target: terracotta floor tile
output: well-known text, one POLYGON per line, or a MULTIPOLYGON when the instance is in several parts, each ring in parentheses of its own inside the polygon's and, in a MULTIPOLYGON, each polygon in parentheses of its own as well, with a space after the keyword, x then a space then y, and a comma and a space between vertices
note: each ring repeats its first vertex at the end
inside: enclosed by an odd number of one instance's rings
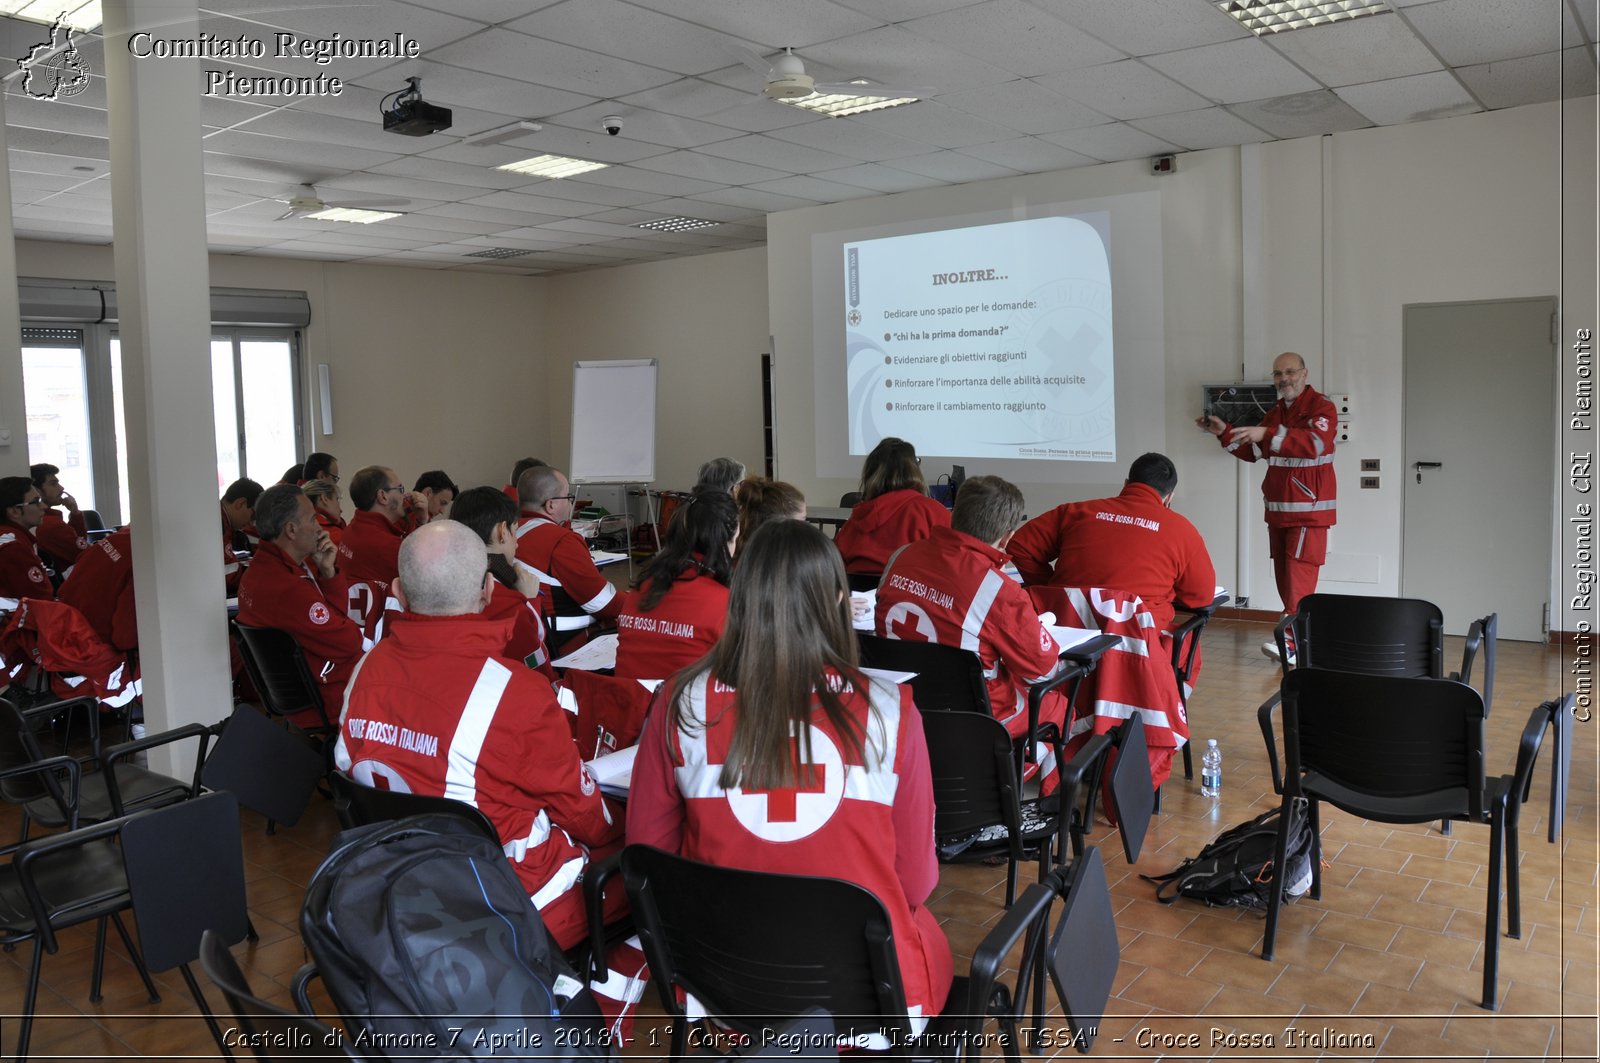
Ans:
POLYGON ((1313 1000, 1329 1010, 1349 1012, 1367 988, 1367 980, 1321 971, 1290 965, 1268 991, 1267 995, 1275 998, 1302 1003, 1313 1000))
POLYGON ((1422 959, 1431 964, 1440 963, 1450 966, 1468 968, 1481 950, 1482 942, 1462 937, 1456 937, 1403 927, 1388 947, 1390 952, 1422 959))
POLYGON ((1218 949, 1212 951, 1189 972, 1195 977, 1220 984, 1228 989, 1241 990, 1264 995, 1283 973, 1287 965, 1280 961, 1262 961, 1256 954, 1244 954, 1218 949))
POLYGON ((1398 1025, 1380 1047, 1381 1058, 1397 1058, 1406 1057, 1431 1060, 1456 1059, 1484 1059, 1488 1050, 1482 1045, 1474 1046, 1469 1042, 1457 1039, 1448 1039, 1398 1025))
POLYGON ((1327 972, 1365 982, 1375 982, 1401 989, 1410 988, 1423 962, 1412 957, 1346 945, 1329 965, 1327 972))
POLYGON ((1374 918, 1429 932, 1443 932, 1455 909, 1449 907, 1410 901, 1384 896, 1379 899, 1370 915, 1374 918))
POLYGON ((1200 1013, 1220 988, 1218 984, 1153 968, 1148 968, 1125 989, 1119 992, 1117 996, 1155 1007, 1190 1015, 1200 1013))
POLYGON ((1204 945, 1155 935, 1141 934, 1131 941, 1122 943, 1122 954, 1125 961, 1178 974, 1185 974, 1189 972, 1214 950, 1204 945))
MULTIPOLYGON (((1402 870, 1403 874, 1471 887, 1480 872, 1484 870, 1483 861, 1474 862, 1457 856, 1447 859, 1441 859, 1413 854, 1402 870)), ((1481 855, 1486 862, 1487 856, 1486 850, 1481 855)))
POLYGON ((1313 936, 1380 951, 1388 947, 1401 929, 1400 925, 1373 918, 1359 918, 1334 911, 1324 915, 1312 931, 1313 936))

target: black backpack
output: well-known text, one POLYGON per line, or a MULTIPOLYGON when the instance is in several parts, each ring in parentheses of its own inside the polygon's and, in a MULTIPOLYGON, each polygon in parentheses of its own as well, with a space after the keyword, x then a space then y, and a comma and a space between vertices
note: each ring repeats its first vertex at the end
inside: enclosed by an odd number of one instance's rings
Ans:
POLYGON ((460 817, 430 813, 342 832, 309 884, 301 915, 301 934, 332 999, 350 1026, 350 1047, 367 1058, 525 1058, 612 1057, 594 999, 550 940, 540 917, 499 847, 460 817))
POLYGON ((1284 890, 1284 899, 1291 900, 1306 892, 1311 882, 1312 839, 1304 799, 1295 801, 1286 853, 1287 875, 1274 875, 1272 867, 1281 809, 1276 808, 1227 830, 1171 872, 1157 876, 1140 875, 1143 879, 1157 884, 1156 897, 1163 904, 1172 904, 1181 896, 1200 900, 1213 907, 1240 906, 1265 910, 1268 904, 1272 885, 1277 884, 1284 890))

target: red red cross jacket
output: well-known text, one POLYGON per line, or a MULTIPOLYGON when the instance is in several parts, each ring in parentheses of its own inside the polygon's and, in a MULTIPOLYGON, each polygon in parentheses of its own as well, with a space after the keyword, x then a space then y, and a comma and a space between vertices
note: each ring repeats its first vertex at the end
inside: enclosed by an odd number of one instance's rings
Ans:
POLYGON ((64 574, 88 546, 86 522, 81 512, 73 512, 65 519, 55 508, 47 508, 40 523, 34 531, 36 547, 42 559, 52 564, 58 574, 64 574))
POLYGON ((557 943, 566 949, 584 938, 583 892, 578 888, 590 848, 619 840, 623 828, 579 758, 567 721, 546 680, 503 654, 512 622, 473 616, 433 617, 407 613, 395 619, 387 636, 363 660, 351 680, 335 752, 336 767, 363 784, 453 798, 479 808, 495 826, 510 861, 557 943))
POLYGON ((404 537, 402 529, 383 515, 370 511, 359 511, 351 518, 338 541, 340 570, 348 579, 389 584, 397 578, 399 550, 404 537))
POLYGON ((102 640, 121 651, 131 651, 138 645, 133 578, 130 529, 123 528, 93 544, 82 553, 59 590, 59 599, 77 609, 102 640))
POLYGON ((801 785, 762 792, 723 788, 718 781, 739 713, 732 689, 703 676, 684 692, 688 729, 675 728, 673 709, 662 700, 649 715, 633 771, 628 808, 628 839, 716 865, 764 871, 837 877, 862 885, 882 901, 890 917, 908 1004, 916 1027, 942 1008, 949 989, 951 964, 948 942, 924 904, 939 877, 933 843, 932 783, 920 717, 906 689, 875 680, 867 691, 843 684, 845 703, 868 734, 865 757, 852 759, 820 710, 813 714, 810 731, 812 764, 800 765, 801 785))
MULTIPOLYGON (((330 721, 337 721, 346 684, 360 656, 370 645, 358 626, 346 616, 347 582, 341 572, 323 580, 303 563, 297 565, 275 543, 263 541, 240 582, 237 621, 243 625, 287 630, 300 646, 311 673, 320 684, 324 708, 330 721)), ((292 721, 303 726, 322 722, 309 711, 292 721)))
POLYGON ((512 624, 510 635, 501 655, 520 662, 541 672, 549 681, 554 682, 556 677, 544 639, 543 623, 538 614, 536 602, 496 580, 492 583, 492 597, 484 613, 485 618, 497 620, 510 620, 512 624))
MULTIPOLYGON (((1058 672, 1060 648, 1043 624, 1023 588, 1000 571, 1006 555, 973 537, 949 528, 938 528, 926 540, 910 544, 892 557, 878 587, 874 625, 878 634, 891 638, 927 641, 974 651, 982 661, 992 712, 1015 738, 1026 733, 1028 686, 1058 672)), ((1064 724, 1065 699, 1057 693, 1043 705, 1040 720, 1064 724)))
POLYGON ((61 699, 92 695, 107 707, 116 708, 127 704, 143 692, 137 666, 130 662, 127 654, 107 645, 74 607, 51 599, 24 600, 0 634, 0 654, 10 665, 11 678, 18 678, 18 665, 35 664, 51 673, 51 688, 61 699))
POLYGON ((696 569, 691 569, 676 580, 658 603, 647 612, 640 607, 649 585, 627 594, 618 617, 618 641, 615 676, 632 679, 664 679, 707 654, 719 639, 725 626, 729 593, 728 587, 696 569))
POLYGON ((1162 631, 1171 625, 1174 601, 1192 605, 1209 605, 1215 593, 1215 572, 1203 539, 1191 522, 1162 503, 1160 493, 1146 484, 1126 484, 1118 496, 1060 505, 1026 523, 1013 537, 1007 549, 1026 585, 1115 587, 1139 595, 1162 631))
POLYGON ((1269 466, 1262 486, 1267 524, 1272 527, 1326 527, 1337 523, 1334 454, 1339 412, 1331 401, 1308 385, 1292 404, 1276 403, 1261 422, 1270 432, 1262 444, 1246 444, 1234 439, 1235 431, 1231 426, 1218 437, 1222 446, 1242 460, 1253 462, 1265 457, 1269 466))
POLYGON ((882 571, 890 555, 901 546, 927 538, 935 528, 951 526, 950 510, 912 488, 889 492, 853 506, 847 522, 837 530, 834 542, 844 559, 848 571, 854 573, 878 573, 882 571))
MULTIPOLYGON (((539 610, 544 617, 555 618, 557 614, 552 588, 559 587, 587 614, 605 617, 615 616, 623 605, 613 585, 601 574, 591 558, 583 538, 574 532, 543 517, 533 517, 524 520, 517 528, 516 561, 535 574, 540 581, 539 610)), ((557 617, 556 630, 566 630, 586 626, 590 621, 584 616, 579 623, 566 624, 557 617)))
POLYGON ((26 528, 0 519, 0 598, 19 600, 26 598, 54 598, 54 590, 35 547, 35 540, 26 528))
POLYGON ((1065 754, 1070 757, 1090 734, 1108 733, 1124 720, 1136 716, 1142 721, 1154 786, 1159 788, 1169 775, 1172 756, 1189 738, 1189 729, 1170 661, 1169 643, 1138 597, 1118 590, 1091 588, 1035 587, 1029 591, 1039 609, 1053 611, 1061 624, 1119 635, 1120 641, 1103 654, 1080 688, 1076 713, 1065 754))

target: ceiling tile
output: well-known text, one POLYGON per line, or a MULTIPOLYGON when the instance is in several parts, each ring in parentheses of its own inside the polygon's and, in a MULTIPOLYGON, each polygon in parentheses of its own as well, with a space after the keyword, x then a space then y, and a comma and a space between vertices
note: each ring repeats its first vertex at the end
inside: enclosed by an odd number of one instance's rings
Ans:
POLYGON ((933 186, 939 183, 933 179, 874 163, 868 163, 840 169, 827 171, 826 176, 829 180, 853 185, 882 193, 895 193, 933 186))
POLYGON ((1023 137, 959 150, 964 154, 1023 173, 1037 173, 1094 164, 1100 160, 1070 150, 1039 138, 1023 137))
POLYGON ((870 15, 887 23, 896 23, 928 14, 968 6, 982 2, 982 0, 833 0, 840 5, 870 15))
POLYGON ((987 0, 985 2, 900 23, 900 28, 1020 76, 1029 77, 1069 67, 1096 65, 1123 59, 1126 54, 1088 35, 1024 0, 987 0))
MULTIPOLYGON (((750 207, 712 201, 708 199, 667 198, 640 205, 637 209, 650 211, 665 216, 688 216, 725 223, 747 223, 759 218, 764 224, 765 215, 750 207)), ((721 189, 697 195, 708 196, 729 193, 744 193, 745 189, 721 189)))
POLYGON ((1234 103, 1311 91, 1322 87, 1261 40, 1250 38, 1146 57, 1144 61, 1155 69, 1212 101, 1223 103, 1234 103))
POLYGON ((424 58, 409 63, 406 75, 384 74, 360 80, 359 84, 382 95, 405 87, 404 76, 422 76, 424 99, 439 105, 464 107, 522 118, 537 118, 575 109, 595 100, 595 95, 518 80, 514 77, 500 77, 483 70, 447 65, 424 58))
POLYGON ((581 175, 572 178, 560 179, 537 179, 532 183, 518 190, 523 194, 611 207, 633 206, 659 197, 655 194, 619 187, 596 184, 584 181, 581 175))
POLYGON ((648 170, 695 178, 722 185, 739 185, 775 179, 786 175, 780 170, 681 150, 641 161, 637 165, 648 170))
POLYGON ((1107 117, 1029 80, 1019 79, 1007 82, 938 95, 937 103, 998 123, 1027 134, 1049 133, 1101 124, 1107 117))
POLYGON ((851 165, 854 160, 831 152, 764 135, 756 134, 705 146, 702 150, 709 155, 777 168, 798 174, 812 173, 851 165))
MULTIPOLYGON (((460 0, 406 0, 410 5, 433 10, 466 14, 476 20, 491 24, 502 23, 551 6, 563 0, 472 0, 465 4, 460 0)), ((249 6, 260 0, 230 0, 234 3, 249 6)), ((216 0, 204 0, 204 7, 216 7, 216 0)))
POLYGON ((552 117, 561 126, 604 131, 603 119, 614 115, 624 119, 618 138, 637 141, 669 148, 694 148, 740 136, 740 130, 676 115, 623 105, 613 100, 596 103, 552 117))
POLYGON ((205 151, 278 162, 287 170, 298 170, 323 176, 337 172, 368 168, 392 161, 397 157, 396 153, 326 142, 303 141, 287 137, 265 136, 249 132, 229 130, 205 138, 205 151))
MULTIPOLYGON (((602 205, 587 203, 581 201, 508 191, 496 191, 464 201, 467 205, 483 206, 523 212, 527 214, 541 214, 553 216, 558 220, 564 217, 580 217, 595 213, 602 209, 602 205)), ((522 224, 536 224, 526 221, 522 224)))
POLYGON ((560 88, 602 98, 638 91, 675 80, 672 72, 503 29, 489 29, 465 40, 429 52, 429 58, 437 62, 560 88))
POLYGON ((722 186, 716 183, 677 175, 659 173, 632 167, 614 167, 582 175, 584 182, 646 192, 656 197, 665 196, 684 196, 715 189, 722 186))
POLYGON ((1174 151, 1176 146, 1125 123, 1111 123, 1092 127, 1044 135, 1042 139, 1055 143, 1075 152, 1108 162, 1158 155, 1174 151))
POLYGON ((625 105, 677 116, 704 119, 733 107, 752 102, 757 86, 730 87, 699 78, 681 78, 667 84, 618 97, 617 102, 625 105))
POLYGON ((819 202, 837 202, 872 195, 872 191, 858 186, 831 181, 823 177, 799 175, 749 186, 757 190, 774 192, 819 202))
MULTIPOLYGON (((702 194, 688 199, 768 213, 815 205, 817 201, 743 187, 735 187, 702 194)), ((683 212, 694 215, 693 209, 683 212)))
POLYGON ((1249 32, 1207 0, 1177 3, 1166 0, 1029 0, 1034 4, 1129 55, 1138 56, 1167 52, 1198 45, 1250 37, 1249 32))
POLYGON ((898 26, 887 27, 809 47, 804 54, 806 61, 824 64, 834 72, 827 80, 847 81, 856 78, 866 78, 881 84, 902 87, 932 86, 939 92, 954 91, 1013 79, 1015 75, 1004 68, 975 58, 945 45, 914 34, 898 26))
POLYGON ((230 133, 280 137, 301 141, 338 145, 348 148, 363 148, 392 155, 415 154, 434 146, 429 137, 411 137, 383 131, 381 118, 375 111, 366 121, 287 109, 280 109, 263 115, 238 130, 224 131, 230 133))
POLYGON ((751 42, 765 55, 786 47, 803 48, 815 43, 861 33, 882 25, 882 19, 824 0, 784 0, 780 3, 729 3, 725 0, 631 0, 638 5, 751 42))
POLYGON ((1208 101, 1137 60, 1129 60, 1049 75, 1035 79, 1039 84, 1111 117, 1125 120, 1203 107, 1208 101))
POLYGON ((701 25, 696 25, 660 11, 619 0, 578 0, 550 6, 526 17, 506 23, 505 28, 681 74, 697 74, 729 65, 729 47, 747 47, 746 42, 701 25))
POLYGON ((1335 90, 1343 100, 1377 125, 1391 125, 1470 113, 1481 109, 1453 75, 1446 72, 1437 72, 1384 81, 1344 87, 1335 90))
POLYGON ((1371 122, 1344 102, 1330 89, 1232 105, 1227 109, 1237 116, 1267 131, 1277 138, 1284 139, 1351 130, 1371 126, 1371 122))
POLYGON ((1559 53, 1550 53, 1461 68, 1458 73, 1465 85, 1487 108, 1496 109, 1560 99, 1571 99, 1595 93, 1595 63, 1588 48, 1574 47, 1559 53))
POLYGON ((408 178, 429 183, 455 186, 459 188, 494 189, 508 189, 518 187, 528 182, 526 176, 496 169, 486 165, 473 165, 422 156, 409 156, 375 167, 369 168, 370 172, 408 178))
POLYGON ((944 183, 957 184, 1000 177, 1016 176, 1018 171, 953 151, 942 151, 914 157, 898 159, 886 164, 925 176, 937 178, 944 183))
POLYGON ((1325 85, 1332 87, 1387 79, 1440 70, 1441 63, 1405 20, 1392 13, 1343 21, 1315 27, 1314 31, 1295 31, 1272 35, 1267 43, 1325 85))
POLYGON ((1249 143, 1257 143, 1271 139, 1268 134, 1219 107, 1151 117, 1134 121, 1132 124, 1152 135, 1190 150, 1198 150, 1249 143))
POLYGON ((1439 0, 1435 3, 1409 8, 1402 15, 1448 64, 1459 66, 1557 51, 1576 40, 1580 31, 1566 0, 1439 0))
POLYGON ((955 148, 1014 138, 1018 130, 1001 122, 988 120, 946 107, 937 101, 925 100, 914 104, 855 116, 850 120, 869 129, 877 129, 905 140, 942 148, 955 148))
POLYGON ((891 134, 882 127, 874 128, 847 118, 834 118, 807 125, 773 131, 773 137, 815 147, 861 161, 880 162, 888 159, 927 153, 928 145, 891 134))

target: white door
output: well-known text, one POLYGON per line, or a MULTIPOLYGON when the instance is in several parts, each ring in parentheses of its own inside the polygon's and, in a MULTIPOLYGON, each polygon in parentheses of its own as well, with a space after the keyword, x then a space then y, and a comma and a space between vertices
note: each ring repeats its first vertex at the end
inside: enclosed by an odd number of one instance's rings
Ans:
POLYGON ((1447 633, 1463 634, 1473 619, 1497 611, 1501 638, 1541 641, 1549 586, 1555 420, 1552 412, 1555 358, 1552 298, 1492 302, 1409 306, 1404 309, 1405 441, 1402 595, 1434 601, 1444 612, 1447 633))

